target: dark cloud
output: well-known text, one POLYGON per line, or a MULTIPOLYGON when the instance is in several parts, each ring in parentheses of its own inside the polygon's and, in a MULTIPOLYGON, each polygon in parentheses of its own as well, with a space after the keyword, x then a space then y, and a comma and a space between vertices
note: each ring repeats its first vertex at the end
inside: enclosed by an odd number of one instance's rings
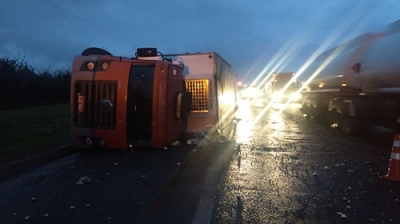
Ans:
POLYGON ((64 1, 41 0, 35 1, 15 0, 0 8, 0 56, 24 56, 29 63, 38 68, 45 68, 71 65, 73 57, 89 46, 103 47, 115 55, 133 56, 137 47, 153 46, 166 53, 201 52, 216 51, 235 67, 241 77, 252 71, 249 76, 255 76, 269 63, 279 58, 279 52, 286 52, 282 70, 293 71, 299 68, 312 51, 329 40, 328 45, 332 46, 362 33, 377 30, 397 19, 400 2, 388 0, 374 1, 357 0, 353 1, 341 0, 331 2, 312 0, 301 1, 293 0, 274 1, 266 0, 241 1, 237 0, 196 0, 192 1, 180 0, 171 1, 145 0, 130 1, 126 0, 112 1, 96 0, 80 1, 76 0, 64 1))

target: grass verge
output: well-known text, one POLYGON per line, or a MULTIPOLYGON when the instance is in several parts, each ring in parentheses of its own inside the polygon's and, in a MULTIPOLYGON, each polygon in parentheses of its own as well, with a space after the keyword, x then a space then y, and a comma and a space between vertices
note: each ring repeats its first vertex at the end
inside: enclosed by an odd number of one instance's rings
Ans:
POLYGON ((0 166, 8 164, 18 160, 42 153, 55 147, 69 142, 69 104, 59 104, 55 105, 50 105, 27 108, 4 111, 0 111, 0 166))

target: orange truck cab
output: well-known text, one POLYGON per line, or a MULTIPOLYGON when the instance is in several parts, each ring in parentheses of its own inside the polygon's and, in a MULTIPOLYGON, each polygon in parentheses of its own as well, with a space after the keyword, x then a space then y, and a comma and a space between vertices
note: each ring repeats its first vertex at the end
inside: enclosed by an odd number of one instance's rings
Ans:
POLYGON ((182 73, 183 69, 180 65, 174 64, 154 48, 138 48, 135 57, 130 58, 126 57, 114 56, 101 48, 88 48, 74 58, 71 74, 71 89, 70 102, 71 146, 78 148, 96 148, 100 147, 114 149, 127 149, 131 147, 142 147, 162 148, 179 139, 185 128, 186 117, 190 110, 190 94, 186 92, 182 73))

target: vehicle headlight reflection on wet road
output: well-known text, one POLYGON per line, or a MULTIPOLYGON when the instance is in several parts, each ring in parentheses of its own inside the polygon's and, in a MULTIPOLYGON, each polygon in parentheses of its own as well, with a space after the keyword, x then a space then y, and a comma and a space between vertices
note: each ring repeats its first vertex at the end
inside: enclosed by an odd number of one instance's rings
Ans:
POLYGON ((254 125, 253 123, 254 117, 250 106, 250 102, 247 100, 242 100, 239 106, 239 108, 237 112, 237 116, 240 120, 241 119, 237 126, 237 133, 236 142, 239 144, 250 144, 253 136, 254 125))

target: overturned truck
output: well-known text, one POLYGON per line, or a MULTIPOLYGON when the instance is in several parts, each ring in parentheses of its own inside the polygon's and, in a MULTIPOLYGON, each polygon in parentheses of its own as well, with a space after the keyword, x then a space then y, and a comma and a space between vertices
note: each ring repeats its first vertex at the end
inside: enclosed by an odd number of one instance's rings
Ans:
POLYGON ((70 109, 71 139, 71 145, 76 148, 99 148, 122 149, 141 147, 162 148, 178 140, 188 132, 217 132, 227 136, 234 133, 234 114, 236 102, 236 75, 232 67, 215 53, 208 53, 204 55, 211 62, 206 66, 202 63, 201 68, 208 68, 200 73, 192 76, 196 62, 184 62, 170 59, 154 48, 139 48, 134 57, 126 57, 114 56, 105 50, 98 48, 88 48, 74 58, 71 75, 70 109), (192 68, 189 73, 188 68, 192 68))

